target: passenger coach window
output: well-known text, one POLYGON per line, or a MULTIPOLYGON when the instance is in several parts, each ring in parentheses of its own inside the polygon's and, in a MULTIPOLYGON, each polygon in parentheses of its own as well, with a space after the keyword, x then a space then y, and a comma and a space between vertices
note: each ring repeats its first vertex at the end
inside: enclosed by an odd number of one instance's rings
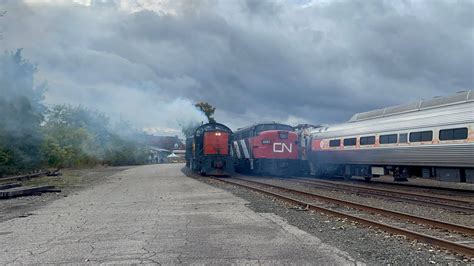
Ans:
POLYGON ((422 132, 416 132, 410 133, 410 142, 419 142, 428 141, 432 141, 433 133, 432 131, 424 131, 422 132))
POLYGON ((439 135, 439 139, 442 140, 460 140, 467 139, 468 135, 468 129, 466 128, 455 128, 457 129, 452 129, 440 130, 439 135))
POLYGON ((380 138, 380 144, 386 144, 397 143, 397 134, 390 134, 388 135, 381 135, 380 138))
POLYGON ((406 133, 401 133, 403 134, 399 134, 399 143, 407 143, 408 138, 408 134, 406 133))
POLYGON ((356 138, 347 138, 349 139, 344 139, 343 143, 345 147, 346 146, 355 146, 356 144, 356 138))
POLYGON ((375 136, 369 136, 367 137, 361 137, 360 140, 360 145, 371 145, 375 144, 375 136))
POLYGON ((341 142, 340 139, 335 139, 337 140, 330 140, 329 145, 331 147, 339 147, 341 142))

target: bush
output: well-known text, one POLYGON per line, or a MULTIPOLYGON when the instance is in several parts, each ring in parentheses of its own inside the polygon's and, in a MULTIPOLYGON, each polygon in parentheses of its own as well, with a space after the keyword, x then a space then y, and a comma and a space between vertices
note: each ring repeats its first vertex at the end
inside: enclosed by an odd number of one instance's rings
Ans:
POLYGON ((148 156, 148 152, 144 145, 137 142, 123 139, 117 135, 112 134, 110 140, 111 140, 108 147, 105 158, 105 163, 112 165, 135 165, 142 164, 146 163, 148 156))
MULTIPOLYGON (((58 167, 79 167, 92 166, 101 163, 112 165, 131 165, 142 164, 146 162, 147 154, 146 146, 140 142, 134 139, 131 133, 127 131, 127 138, 122 137, 110 130, 108 125, 109 121, 108 117, 96 111, 90 110, 80 106, 74 107, 63 105, 58 105, 49 110, 43 130, 45 137, 43 145, 44 154, 48 165, 58 167)), ((130 126, 126 128, 130 131, 130 126)))

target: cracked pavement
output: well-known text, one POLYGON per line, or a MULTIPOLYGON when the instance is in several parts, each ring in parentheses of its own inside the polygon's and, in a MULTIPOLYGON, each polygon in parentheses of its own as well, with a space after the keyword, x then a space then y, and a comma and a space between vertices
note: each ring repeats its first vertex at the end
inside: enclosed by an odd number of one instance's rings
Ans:
POLYGON ((223 190, 210 186, 187 177, 181 172, 182 164, 163 164, 142 166, 126 170, 116 174, 106 182, 86 189, 68 197, 60 199, 38 209, 31 216, 9 220, 0 224, 0 264, 75 263, 131 264, 136 263, 165 264, 349 264, 359 264, 346 253, 323 243, 316 237, 290 225, 279 216, 267 213, 256 213, 245 206, 247 202, 223 190))

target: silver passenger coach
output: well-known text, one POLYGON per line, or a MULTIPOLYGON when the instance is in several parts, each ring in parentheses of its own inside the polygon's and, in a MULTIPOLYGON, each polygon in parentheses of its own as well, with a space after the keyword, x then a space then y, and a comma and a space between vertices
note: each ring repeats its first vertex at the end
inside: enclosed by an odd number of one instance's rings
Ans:
POLYGON ((439 97, 428 100, 355 114, 347 123, 314 129, 311 133, 310 166, 312 173, 318 175, 342 175, 346 177, 361 176, 367 179, 392 173, 396 180, 405 180, 411 175, 415 175, 447 181, 474 183, 474 92, 471 90, 444 97, 439 97))

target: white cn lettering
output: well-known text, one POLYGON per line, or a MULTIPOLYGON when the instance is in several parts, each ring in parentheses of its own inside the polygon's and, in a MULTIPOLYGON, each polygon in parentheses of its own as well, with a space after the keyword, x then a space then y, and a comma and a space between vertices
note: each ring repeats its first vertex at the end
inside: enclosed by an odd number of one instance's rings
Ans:
POLYGON ((286 143, 273 143, 273 152, 277 153, 281 153, 285 152, 285 150, 289 152, 290 154, 292 151, 292 143, 289 144, 289 148, 286 143))

